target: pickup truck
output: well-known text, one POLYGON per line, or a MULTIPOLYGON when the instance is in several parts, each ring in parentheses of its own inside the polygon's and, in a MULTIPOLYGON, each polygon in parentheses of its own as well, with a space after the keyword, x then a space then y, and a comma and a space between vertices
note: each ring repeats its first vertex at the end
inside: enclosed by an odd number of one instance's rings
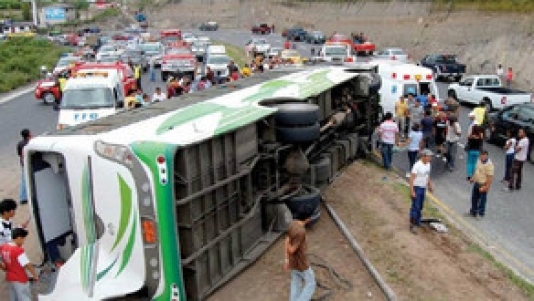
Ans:
POLYGON ((501 109, 507 106, 515 104, 531 102, 533 98, 531 94, 520 90, 510 89, 503 87, 501 80, 497 75, 474 75, 463 78, 460 82, 449 85, 448 90, 448 96, 455 98, 461 102, 464 102, 474 104, 484 104, 488 112, 494 109, 501 109))
POLYGON ((268 25, 264 23, 262 24, 257 24, 252 27, 251 32, 254 34, 259 34, 263 35, 265 34, 269 34, 272 32, 272 28, 268 25))
POLYGON ((459 81, 466 72, 466 65, 459 63, 454 55, 436 54, 426 55, 419 64, 430 69, 434 71, 434 78, 437 80, 443 78, 454 77, 456 81, 459 81))

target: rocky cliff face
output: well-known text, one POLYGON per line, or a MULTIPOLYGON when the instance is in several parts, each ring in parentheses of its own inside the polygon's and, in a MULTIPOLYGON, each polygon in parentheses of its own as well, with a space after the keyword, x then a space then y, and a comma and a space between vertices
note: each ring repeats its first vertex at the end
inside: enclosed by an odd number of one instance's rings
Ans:
POLYGON ((241 29, 248 30, 254 23, 263 22, 276 24, 277 31, 296 25, 300 25, 307 29, 317 29, 329 34, 335 31, 341 33, 362 32, 380 47, 398 46, 407 50, 414 60, 418 60, 428 53, 446 53, 457 54, 460 60, 468 65, 468 73, 493 73, 500 62, 505 68, 512 67, 516 78, 515 86, 532 91, 534 78, 534 15, 514 14, 502 14, 473 11, 449 11, 437 10, 427 2, 402 1, 380 2, 356 1, 352 4, 339 4, 323 2, 305 3, 282 0, 247 1, 239 0, 182 0, 175 4, 169 4, 151 13, 152 24, 161 28, 173 26, 179 26, 183 28, 196 28, 198 24, 209 19, 219 22, 222 29, 241 29))

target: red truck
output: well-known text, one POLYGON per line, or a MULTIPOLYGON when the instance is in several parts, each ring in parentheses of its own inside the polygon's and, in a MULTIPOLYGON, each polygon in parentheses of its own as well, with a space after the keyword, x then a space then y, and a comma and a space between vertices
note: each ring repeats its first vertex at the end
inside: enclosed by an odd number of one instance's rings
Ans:
POLYGON ((251 30, 253 34, 262 34, 262 35, 266 34, 270 34, 272 32, 272 28, 267 24, 263 23, 261 24, 257 24, 253 26, 251 30))
POLYGON ((329 38, 328 42, 333 42, 344 43, 349 44, 354 51, 359 54, 365 53, 368 54, 372 54, 376 49, 376 45, 373 43, 367 41, 358 43, 356 43, 349 37, 342 34, 338 34, 336 33, 329 38))
POLYGON ((189 75, 191 79, 194 79, 195 72, 197 69, 197 61, 195 56, 189 48, 183 47, 176 48, 171 48, 167 50, 165 54, 162 58, 161 71, 161 77, 164 82, 170 75, 177 76, 185 75, 189 75))
POLYGON ((164 45, 165 45, 176 42, 182 40, 182 34, 181 30, 177 29, 168 29, 160 31, 160 42, 164 45))

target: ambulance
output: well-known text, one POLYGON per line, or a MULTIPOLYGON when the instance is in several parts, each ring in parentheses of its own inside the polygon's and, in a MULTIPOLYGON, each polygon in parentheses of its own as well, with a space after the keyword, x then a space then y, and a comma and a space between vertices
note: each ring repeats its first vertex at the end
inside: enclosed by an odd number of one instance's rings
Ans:
POLYGON ((375 60, 368 63, 376 67, 376 72, 380 75, 382 84, 379 91, 381 102, 384 112, 391 112, 395 117, 395 104, 401 96, 409 94, 414 94, 414 96, 431 93, 439 100, 438 89, 432 71, 428 68, 398 61, 375 60))
POLYGON ((59 111, 57 127, 58 130, 85 122, 90 121, 113 114, 122 109, 124 104, 123 86, 118 73, 116 70, 94 70, 89 69, 78 71, 67 81, 61 103, 54 108, 59 111))

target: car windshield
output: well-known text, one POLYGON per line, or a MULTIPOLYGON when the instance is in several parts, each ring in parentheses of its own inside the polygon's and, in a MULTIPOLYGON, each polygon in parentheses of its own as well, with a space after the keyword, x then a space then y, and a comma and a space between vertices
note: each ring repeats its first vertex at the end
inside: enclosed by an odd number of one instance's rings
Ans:
POLYGON ((298 51, 288 50, 287 52, 287 50, 283 52, 282 55, 286 57, 296 57, 300 56, 300 55, 298 51))
POLYGON ((75 62, 76 62, 80 59, 77 57, 67 57, 59 60, 57 64, 57 67, 63 67, 67 66, 72 63, 75 62))
POLYGON ((347 54, 347 50, 346 47, 326 47, 325 51, 325 55, 345 55, 347 54))
POLYGON ((160 45, 158 44, 141 44, 140 46, 141 50, 142 50, 146 52, 156 52, 160 50, 160 45))
POLYGON ((142 52, 138 50, 128 50, 123 53, 123 56, 128 57, 138 57, 142 56, 142 52))
POLYGON ((175 42, 179 41, 179 40, 177 36, 167 36, 163 38, 162 37, 162 42, 167 43, 175 42))
POLYGON ((267 41, 262 39, 260 40, 256 40, 255 43, 257 45, 262 45, 267 44, 267 41))
POLYGON ((391 54, 396 55, 406 55, 406 54, 403 50, 399 49, 393 49, 392 51, 391 49, 391 54))
POLYGON ((90 87, 92 88, 76 89, 66 89, 63 93, 61 104, 61 108, 68 109, 78 109, 101 108, 113 107, 114 103, 112 94, 111 89, 102 87, 90 87))
POLYGON ((225 65, 229 63, 230 61, 230 59, 226 56, 210 56, 212 57, 208 57, 207 63, 210 64, 225 64, 225 65))
POLYGON ((166 50, 166 54, 188 54, 191 52, 188 49, 184 48, 170 48, 166 50))
POLYGON ((312 35, 318 37, 322 37, 323 35, 323 33, 319 31, 316 31, 312 32, 312 35))
POLYGON ((447 63, 451 64, 456 63, 456 57, 454 56, 450 56, 450 55, 448 56, 444 56, 438 57, 437 61, 440 62, 447 63))
POLYGON ((102 63, 112 63, 120 61, 120 57, 116 55, 111 55, 107 56, 102 56, 99 61, 102 63))
POLYGON ((113 51, 116 49, 112 46, 103 46, 100 48, 100 52, 108 52, 113 51))

